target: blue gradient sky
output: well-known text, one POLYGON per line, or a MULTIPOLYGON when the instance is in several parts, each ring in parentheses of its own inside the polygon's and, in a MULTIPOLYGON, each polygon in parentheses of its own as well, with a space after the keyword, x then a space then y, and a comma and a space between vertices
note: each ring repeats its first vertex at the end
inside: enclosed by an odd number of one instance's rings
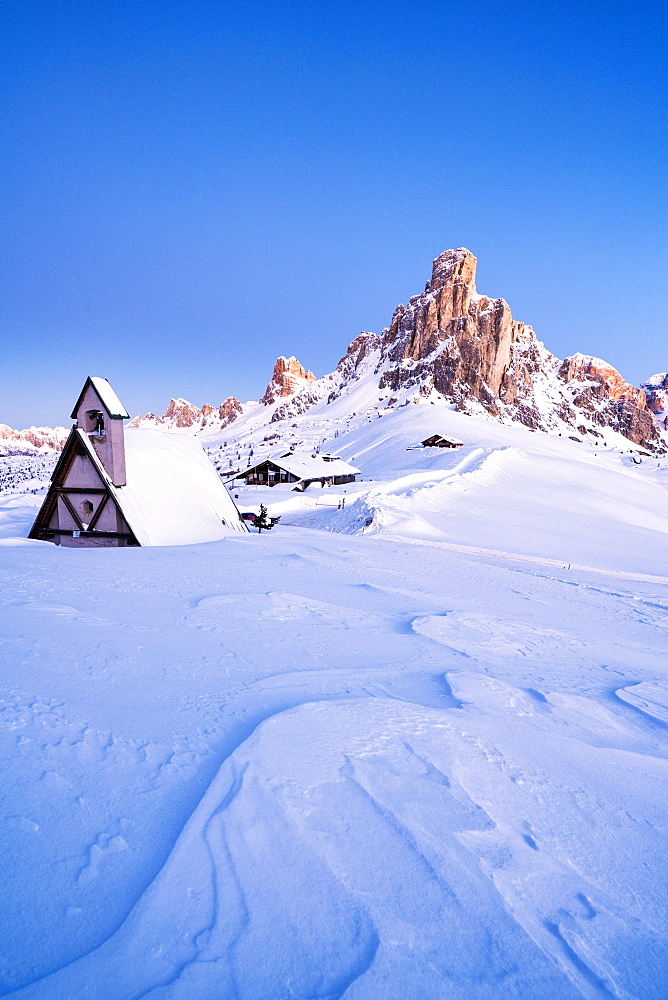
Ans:
POLYGON ((661 2, 506 2, 209 0, 4 0, 0 5, 2 92, 0 358, 0 421, 14 425, 65 423, 86 374, 106 376, 131 412, 164 409, 171 395, 217 404, 228 395, 258 399, 278 354, 294 354, 319 376, 331 370, 361 328, 381 332, 397 303, 422 290, 435 255, 450 247, 466 246, 479 257, 478 290, 508 299, 515 318, 531 323, 547 346, 561 357, 578 350, 604 357, 634 383, 668 366, 666 342, 666 135, 668 4, 661 2))

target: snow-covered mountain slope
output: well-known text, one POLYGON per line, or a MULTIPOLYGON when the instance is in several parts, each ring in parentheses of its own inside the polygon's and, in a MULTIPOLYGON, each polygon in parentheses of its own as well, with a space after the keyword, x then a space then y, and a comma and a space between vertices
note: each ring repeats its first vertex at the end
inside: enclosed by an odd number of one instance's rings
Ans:
MULTIPOLYGON (((635 451, 585 445, 568 439, 535 433, 522 426, 467 415, 445 407, 426 404, 350 418, 350 429, 322 445, 325 451, 334 445, 338 454, 362 470, 362 482, 323 490, 315 486, 299 497, 286 487, 248 487, 236 483, 233 488, 242 509, 256 509, 260 501, 286 522, 334 531, 475 547, 571 563, 632 572, 639 560, 660 575, 664 572, 665 542, 668 531, 668 460, 662 457, 639 457, 635 451), (418 443, 436 432, 465 441, 458 449, 422 448, 418 443), (621 532, 629 545, 618 547, 615 540, 621 532), (337 509, 345 496, 345 508, 337 509)), ((241 459, 252 450, 254 461, 262 452, 259 444, 240 446, 241 459)), ((323 425, 314 418, 313 427, 301 425, 304 436, 323 425)), ((268 441, 262 446, 269 450, 278 442, 268 441)))
MULTIPOLYGON (((363 332, 353 341, 333 372, 318 379, 294 357, 278 357, 271 378, 260 400, 243 403, 231 395, 218 406, 205 403, 200 407, 182 398, 172 398, 162 417, 151 413, 135 416, 130 426, 153 427, 196 433, 217 444, 231 438, 234 445, 252 430, 257 441, 290 438, 302 425, 301 416, 320 421, 319 438, 326 441, 330 423, 375 407, 388 410, 417 401, 456 407, 460 412, 490 416, 503 423, 518 423, 550 434, 616 442, 620 448, 625 440, 652 454, 664 454, 668 448, 665 375, 656 375, 639 389, 633 386, 605 361, 578 353, 561 362, 543 346, 530 326, 514 320, 507 302, 477 294, 475 283, 477 259, 465 248, 447 251, 436 258, 424 292, 397 307, 389 327, 379 336, 363 332)), ((63 429, 34 428, 19 432, 0 424, 0 453, 15 453, 23 449, 60 447, 66 433, 63 429)))
POLYGON ((51 428, 45 427, 32 427, 22 430, 16 430, 5 424, 0 424, 0 455, 29 455, 37 453, 45 453, 61 449, 68 435, 69 431, 62 427, 51 428))
MULTIPOLYGON (((668 671, 666 664, 668 459, 630 440, 595 414, 641 407, 642 397, 596 359, 576 357, 542 384, 536 372, 512 403, 485 398, 497 360, 465 405, 413 374, 424 359, 404 351, 450 352, 454 340, 429 348, 428 319, 435 292, 429 292, 394 340, 362 334, 334 372, 270 403, 246 404, 223 429, 219 412, 195 427, 222 472, 284 449, 333 451, 362 469, 361 482, 296 494, 280 487, 232 488, 243 510, 266 505, 282 518, 275 529, 200 546, 69 550, 27 539, 49 462, 45 457, 0 459, 0 942, 0 993, 20 1000, 284 1000, 290 998, 501 1000, 664 1000, 667 977, 668 671), (593 406, 582 433, 554 411, 554 384, 593 406), (533 407, 552 422, 546 435, 513 417, 513 407, 533 407), (456 451, 419 446, 432 433, 464 441, 456 451), (394 386, 383 380, 387 372, 408 373, 394 386)), ((472 299, 479 333, 490 309, 505 330, 505 309, 472 299)), ((459 284, 450 297, 459 303, 469 293, 459 284)))
POLYGON ((217 408, 207 404, 200 408, 184 400, 172 400, 162 418, 150 414, 134 418, 137 425, 164 423, 171 428, 188 428, 211 438, 243 435, 241 417, 246 417, 246 428, 268 427, 264 434, 290 435, 293 422, 304 415, 330 421, 337 410, 342 415, 380 404, 388 410, 417 400, 456 406, 461 412, 489 415, 503 423, 518 423, 546 433, 602 440, 612 434, 655 454, 663 454, 668 446, 660 385, 636 389, 605 361, 580 353, 560 361, 545 348, 529 325, 514 320, 507 302, 478 294, 475 283, 477 260, 467 249, 448 250, 435 259, 424 292, 397 307, 389 327, 380 336, 363 332, 352 342, 335 371, 317 380, 294 358, 278 358, 269 384, 259 402, 242 404, 232 396, 217 408), (327 412, 322 408, 339 400, 342 405, 327 412))

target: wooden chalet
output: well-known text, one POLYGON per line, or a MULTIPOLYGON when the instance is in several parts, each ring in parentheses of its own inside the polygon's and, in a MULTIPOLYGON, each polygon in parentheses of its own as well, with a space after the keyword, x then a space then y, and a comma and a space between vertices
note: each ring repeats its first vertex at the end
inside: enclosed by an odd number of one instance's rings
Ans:
POLYGON ((123 422, 129 415, 105 378, 88 377, 71 416, 76 420, 52 475, 49 489, 28 537, 68 546, 98 547, 179 544, 215 540, 225 536, 229 530, 248 531, 239 512, 196 438, 189 435, 142 428, 124 429, 123 422))
POLYGON ((265 458, 242 472, 237 473, 236 478, 242 480, 248 485, 262 485, 266 486, 291 485, 294 491, 303 491, 313 484, 318 483, 321 487, 335 485, 340 485, 353 482, 360 471, 337 456, 323 455, 299 455, 288 452, 278 457, 265 458))
POLYGON ((423 447, 429 447, 452 448, 463 446, 464 442, 454 438, 438 434, 434 434, 421 442, 423 447))

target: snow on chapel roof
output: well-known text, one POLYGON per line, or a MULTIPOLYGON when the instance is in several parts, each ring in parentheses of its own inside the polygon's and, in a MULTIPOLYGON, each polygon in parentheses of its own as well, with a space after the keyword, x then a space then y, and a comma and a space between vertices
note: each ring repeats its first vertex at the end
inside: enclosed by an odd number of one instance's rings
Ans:
POLYGON ((112 484, 86 434, 78 429, 78 434, 96 468, 116 500, 130 528, 141 546, 193 544, 218 540, 225 537, 229 531, 248 531, 237 508, 197 439, 152 428, 128 428, 125 433, 127 484, 119 487, 112 484))
POLYGON ((129 419, 129 415, 113 389, 106 379, 99 377, 93 377, 89 376, 86 381, 71 415, 72 419, 76 418, 77 412, 83 396, 89 384, 93 386, 106 410, 111 418, 129 419))
POLYGON ((174 434, 151 428, 132 428, 125 431, 127 485, 115 489, 125 517, 141 545, 189 544, 216 540, 224 537, 228 530, 246 530, 236 507, 199 442, 194 437, 174 434))

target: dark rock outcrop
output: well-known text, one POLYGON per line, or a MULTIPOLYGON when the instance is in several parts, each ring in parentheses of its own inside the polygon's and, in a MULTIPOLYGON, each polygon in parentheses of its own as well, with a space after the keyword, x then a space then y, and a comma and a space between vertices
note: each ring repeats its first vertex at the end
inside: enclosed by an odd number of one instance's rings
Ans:
POLYGON ((393 391, 407 385, 429 382, 439 394, 458 403, 470 398, 478 399, 491 413, 498 413, 498 399, 511 404, 516 398, 521 384, 527 382, 527 373, 512 372, 513 346, 529 328, 513 320, 509 306, 503 299, 492 299, 477 294, 475 284, 477 259, 465 248, 446 251, 434 260, 431 279, 422 294, 411 298, 406 306, 400 304, 382 338, 383 355, 389 363, 381 379, 381 388, 389 386, 393 391))
POLYGON ((227 426, 237 419, 243 410, 242 405, 238 399, 234 397, 229 397, 219 406, 218 413, 221 429, 227 426))
POLYGON ((653 450, 660 442, 660 430, 652 412, 647 403, 647 396, 643 388, 636 388, 625 380, 616 369, 602 360, 581 354, 576 354, 565 359, 559 369, 559 376, 574 389, 573 405, 586 414, 599 426, 608 426, 617 431, 634 443, 653 450))
POLYGON ((607 426, 647 449, 661 452, 666 447, 658 424, 648 406, 645 392, 632 386, 608 363, 577 354, 561 363, 537 339, 532 327, 514 320, 506 300, 479 295, 475 288, 476 258, 465 248, 446 251, 433 261, 432 276, 423 293, 398 306, 381 339, 380 389, 388 388, 395 392, 412 387, 423 397, 433 392, 465 411, 478 404, 493 416, 516 420, 536 430, 556 429, 560 422, 600 437, 599 431, 582 423, 583 416, 594 425, 607 426))
POLYGON ((182 398, 172 399, 162 417, 149 413, 135 416, 129 423, 129 427, 160 427, 199 430, 206 428, 222 429, 230 424, 240 415, 243 410, 242 404, 234 397, 228 397, 219 407, 215 407, 210 404, 205 403, 201 408, 182 398))
POLYGON ((280 356, 275 363, 272 378, 260 400, 263 404, 268 405, 280 398, 293 395, 301 389, 305 382, 316 380, 315 375, 310 371, 305 370, 298 360, 293 356, 287 358, 280 356))

